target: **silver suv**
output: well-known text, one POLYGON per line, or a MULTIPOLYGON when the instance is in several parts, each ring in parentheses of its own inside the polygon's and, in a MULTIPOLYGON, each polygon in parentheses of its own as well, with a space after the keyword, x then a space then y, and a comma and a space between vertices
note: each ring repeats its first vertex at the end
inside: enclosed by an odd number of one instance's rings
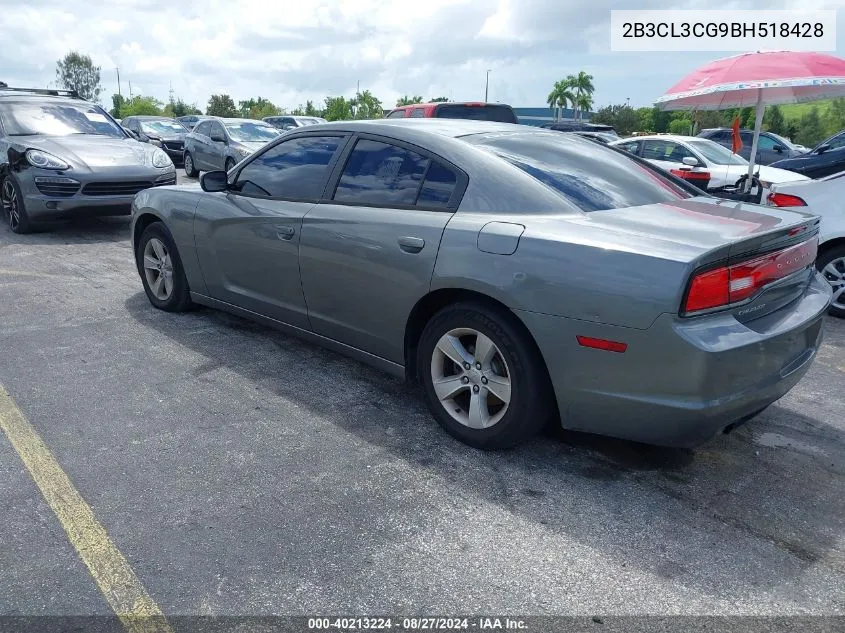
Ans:
POLYGON ((3 218, 14 233, 26 233, 36 229, 40 223, 68 219, 82 215, 130 215, 132 199, 137 192, 150 187, 175 184, 176 174, 172 161, 162 149, 133 140, 112 117, 96 104, 85 101, 72 91, 9 88, 0 82, 0 197, 3 218))

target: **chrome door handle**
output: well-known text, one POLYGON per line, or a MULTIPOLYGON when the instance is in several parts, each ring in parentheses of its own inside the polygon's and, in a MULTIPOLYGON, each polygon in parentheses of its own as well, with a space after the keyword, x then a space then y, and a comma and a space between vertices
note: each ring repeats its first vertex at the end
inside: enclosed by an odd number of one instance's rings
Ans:
POLYGON ((288 226, 279 226, 275 227, 277 239, 286 240, 291 240, 295 233, 295 228, 288 226))
POLYGON ((414 254, 419 252, 425 247, 425 242, 423 239, 415 237, 410 237, 406 236, 398 239, 398 243, 401 250, 405 252, 414 254))

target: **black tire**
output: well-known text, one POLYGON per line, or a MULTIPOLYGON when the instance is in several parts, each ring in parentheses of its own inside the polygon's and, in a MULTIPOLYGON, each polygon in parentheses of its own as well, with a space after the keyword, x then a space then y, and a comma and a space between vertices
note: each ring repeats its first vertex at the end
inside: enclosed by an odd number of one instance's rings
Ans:
POLYGON ((231 171, 237 163, 230 157, 226 159, 225 164, 225 170, 227 173, 231 171))
MULTIPOLYGON (((461 302, 445 308, 435 314, 425 327, 419 341, 417 360, 417 372, 429 410, 441 426, 452 436, 473 447, 486 450, 511 448, 535 436, 547 422, 553 409, 552 390, 545 365, 533 341, 512 315, 507 315, 503 311, 473 302, 461 302), (436 395, 432 374, 432 361, 438 341, 450 331, 464 328, 471 329, 488 337, 498 349, 506 367, 510 383, 510 398, 507 409, 499 420, 487 428, 472 428, 456 420, 436 395)), ((455 398, 452 406, 456 406, 459 398, 455 398)), ((465 398, 471 394, 468 386, 465 398)))
POLYGON ((199 173, 196 169, 190 152, 185 151, 183 157, 183 165, 186 175, 189 177, 195 178, 199 173))
POLYGON ((179 254, 174 241, 169 231, 162 222, 154 222, 143 231, 135 254, 137 267, 148 299, 152 305, 159 309, 170 312, 183 312, 192 308, 193 304, 190 298, 190 291, 179 254), (168 297, 158 297, 152 288, 144 267, 144 255, 147 245, 155 238, 165 247, 172 266, 172 289, 168 297))
MULTIPOLYGON (((824 268, 837 260, 845 260, 845 245, 838 245, 821 250, 817 258, 817 268, 829 283, 833 281, 830 275, 825 273, 824 268)), ((832 304, 829 310, 829 314, 841 318, 845 318, 845 308, 837 307, 832 304)), ((845 264, 840 264, 837 270, 843 274, 843 278, 845 278, 845 264)), ((845 305, 845 294, 836 301, 840 304, 845 305)))
POLYGON ((25 206, 25 202, 18 184, 13 176, 7 175, 0 182, 0 202, 2 202, 2 208, 3 220, 14 234, 26 234, 35 231, 34 227, 28 216, 25 206))

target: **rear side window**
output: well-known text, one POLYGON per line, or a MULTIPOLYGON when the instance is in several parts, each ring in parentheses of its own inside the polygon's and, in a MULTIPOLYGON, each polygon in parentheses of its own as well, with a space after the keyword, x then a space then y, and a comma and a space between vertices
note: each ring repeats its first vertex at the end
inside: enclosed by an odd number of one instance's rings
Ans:
POLYGON ((344 168, 333 198, 336 201, 379 206, 405 206, 446 207, 457 183, 456 174, 450 169, 426 157, 404 148, 373 140, 361 139, 356 144, 344 168))
POLYGON ((395 110, 389 114, 387 118, 404 118, 405 116, 405 111, 403 110, 395 110))
POLYGON ((492 121, 506 123, 519 123, 517 118, 510 106, 491 104, 481 105, 477 106, 473 105, 457 104, 443 104, 436 108, 434 116, 440 118, 445 118, 492 121))
POLYGON ((414 108, 412 111, 410 116, 413 118, 424 118, 425 116, 425 109, 421 108, 414 108))
POLYGON ((582 210, 588 212, 671 202, 692 197, 692 193, 660 173, 659 169, 646 166, 611 148, 585 139, 544 132, 527 134, 521 132, 502 134, 484 134, 465 136, 464 140, 496 155, 528 174, 582 210))

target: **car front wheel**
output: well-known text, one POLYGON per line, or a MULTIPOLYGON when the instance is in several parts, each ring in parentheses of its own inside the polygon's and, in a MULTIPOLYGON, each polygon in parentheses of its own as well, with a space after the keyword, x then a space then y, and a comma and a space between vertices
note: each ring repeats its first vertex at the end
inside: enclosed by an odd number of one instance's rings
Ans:
POLYGON ((425 327, 419 343, 417 374, 420 378, 428 407, 441 426, 450 434, 468 445, 482 449, 510 448, 534 436, 546 422, 552 409, 550 385, 544 364, 530 336, 504 312, 480 304, 460 303, 443 309, 434 316, 425 327))
POLYGON ((817 268, 825 279, 832 287, 833 295, 831 306, 829 311, 831 315, 841 318, 845 318, 845 245, 840 245, 822 251, 819 255, 817 261, 817 268))
POLYGON ((0 184, 0 203, 2 203, 3 218, 13 233, 24 234, 32 232, 33 228, 26 210, 24 201, 19 188, 12 176, 7 175, 0 184))
POLYGON ((160 222, 154 222, 145 229, 140 239, 136 253, 136 261, 148 299, 155 307, 165 311, 174 312, 186 311, 192 307, 189 288, 181 261, 173 239, 166 227, 160 222))

